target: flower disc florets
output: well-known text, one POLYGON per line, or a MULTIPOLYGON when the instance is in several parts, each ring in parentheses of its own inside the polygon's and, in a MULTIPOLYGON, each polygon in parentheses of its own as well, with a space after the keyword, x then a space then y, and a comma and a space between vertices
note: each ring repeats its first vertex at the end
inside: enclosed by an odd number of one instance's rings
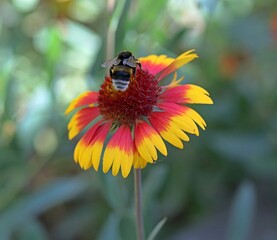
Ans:
POLYGON ((137 120, 148 116, 152 112, 153 108, 156 104, 161 93, 161 89, 158 85, 157 79, 151 74, 146 71, 137 68, 136 74, 130 79, 129 87, 124 91, 115 90, 112 84, 112 80, 110 76, 106 76, 105 81, 102 85, 99 94, 98 101, 100 112, 104 119, 111 120, 117 125, 127 124, 132 127, 137 120))

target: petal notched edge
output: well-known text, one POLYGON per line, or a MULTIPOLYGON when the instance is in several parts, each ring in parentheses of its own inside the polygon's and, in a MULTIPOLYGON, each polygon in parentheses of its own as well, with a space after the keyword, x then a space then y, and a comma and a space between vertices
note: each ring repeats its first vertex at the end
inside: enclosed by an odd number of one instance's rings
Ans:
POLYGON ((135 146, 138 152, 143 159, 150 163, 154 163, 152 161, 157 159, 157 153, 155 148, 157 148, 162 154, 166 156, 167 154, 167 149, 161 137, 157 131, 151 126, 147 123, 143 121, 141 121, 136 124, 134 132, 135 140, 135 146))
POLYGON ((74 152, 74 161, 77 163, 81 161, 82 157, 83 154, 85 150, 89 147, 91 142, 94 138, 96 136, 96 132, 97 132, 101 124, 101 122, 98 122, 92 126, 84 135, 79 141, 76 146, 74 152))
POLYGON ((184 103, 188 103, 205 104, 213 104, 213 100, 210 97, 208 91, 201 87, 193 84, 188 84, 184 85, 185 90, 183 98, 184 99, 184 103))
POLYGON ((164 101, 173 102, 175 102, 181 104, 187 104, 185 103, 192 104, 213 104, 213 102, 209 95, 209 93, 203 88, 199 86, 191 84, 186 84, 184 85, 180 85, 171 87, 171 85, 168 85, 168 89, 167 87, 161 96, 161 97, 164 101))
POLYGON ((87 168, 88 170, 92 165, 97 172, 98 168, 102 151, 106 137, 111 126, 111 122, 106 122, 104 123, 101 121, 91 127, 81 139, 76 146, 74 152, 74 159, 76 163, 79 163, 80 167, 86 170, 87 168))
POLYGON ((189 137, 183 132, 181 128, 174 123, 171 119, 164 116, 164 113, 157 112, 153 112, 155 113, 152 113, 149 119, 149 120, 152 125, 161 136, 162 138, 174 146, 181 149, 183 148, 183 144, 181 140, 185 141, 189 141, 189 137))
POLYGON ((103 158, 103 172, 105 173, 109 171, 112 166, 112 173, 114 176, 118 174, 120 168, 121 170, 122 176, 125 178, 129 175, 131 168, 133 164, 133 158, 134 152, 133 147, 134 147, 130 128, 126 125, 122 125, 114 134, 107 145, 107 146, 105 150, 103 158))
POLYGON ((134 149, 134 154, 133 165, 135 169, 140 169, 145 168, 148 162, 143 158, 141 156, 135 146, 134 149))

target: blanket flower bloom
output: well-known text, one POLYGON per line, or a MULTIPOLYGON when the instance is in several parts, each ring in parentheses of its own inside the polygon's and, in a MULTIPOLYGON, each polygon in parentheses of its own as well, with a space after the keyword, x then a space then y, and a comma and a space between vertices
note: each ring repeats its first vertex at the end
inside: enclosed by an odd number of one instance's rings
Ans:
POLYGON ((113 85, 110 75, 106 76, 103 84, 98 92, 92 91, 85 92, 71 102, 66 111, 67 114, 77 109, 77 111, 73 116, 68 125, 69 135, 70 140, 86 128, 86 131, 75 147, 74 156, 74 160, 84 169, 88 169, 92 167, 97 171, 99 168, 101 158, 102 160, 103 173, 107 173, 111 169, 114 176, 121 170, 122 175, 125 179, 129 174, 132 167, 137 168, 143 168, 149 163, 154 163, 158 158, 157 149, 162 155, 167 156, 167 150, 164 140, 178 148, 183 149, 183 141, 190 141, 187 133, 199 136, 198 126, 204 130, 206 126, 206 124, 202 117, 194 110, 186 105, 189 104, 211 104, 213 103, 207 91, 200 87, 192 84, 179 85, 183 78, 177 79, 176 70, 194 59, 198 57, 192 50, 182 54, 176 58, 169 58, 164 55, 157 56, 151 55, 146 57, 140 58, 141 68, 137 68, 135 73, 131 78, 128 87, 125 91, 116 90, 113 85), (160 81, 174 71, 174 75, 170 84, 165 86, 160 86, 160 81), (109 140, 106 138, 109 132, 111 136, 109 140))

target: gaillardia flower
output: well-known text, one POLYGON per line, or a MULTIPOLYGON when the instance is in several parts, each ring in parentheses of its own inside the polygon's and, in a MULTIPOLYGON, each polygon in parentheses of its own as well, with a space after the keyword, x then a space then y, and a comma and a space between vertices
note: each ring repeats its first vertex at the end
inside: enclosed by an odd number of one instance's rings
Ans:
POLYGON ((187 106, 187 104, 199 103, 200 104, 212 104, 212 101, 207 91, 200 87, 192 84, 179 85, 183 78, 177 79, 176 70, 196 58, 198 57, 192 50, 184 53, 175 59, 162 55, 160 56, 152 55, 138 59, 142 67, 137 66, 135 74, 131 75, 127 89, 123 91, 116 89, 113 84, 113 79, 108 75, 106 76, 103 84, 98 92, 92 91, 85 92, 71 102, 66 111, 66 115, 77 108, 77 111, 68 124, 69 134, 69 139, 73 138, 86 127, 86 131, 75 147, 74 155, 74 159, 84 170, 92 167, 97 171, 99 167, 101 159, 104 174, 112 168, 112 174, 117 175, 120 169, 124 178, 128 176, 132 167, 137 168, 143 168, 149 163, 154 163, 158 158, 157 149, 162 155, 167 156, 167 150, 164 140, 178 148, 183 148, 183 141, 190 141, 187 133, 199 136, 198 125, 204 130, 206 125, 202 117, 195 111, 187 106), (165 86, 159 84, 168 74, 175 72, 172 80, 170 84, 165 86), (112 133, 110 139, 107 138, 108 133, 112 133))

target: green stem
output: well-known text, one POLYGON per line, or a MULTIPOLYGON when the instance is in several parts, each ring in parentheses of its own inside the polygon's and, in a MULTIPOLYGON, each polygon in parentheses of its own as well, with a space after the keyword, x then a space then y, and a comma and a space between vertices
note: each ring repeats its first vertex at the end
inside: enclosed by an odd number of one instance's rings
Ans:
POLYGON ((136 224, 137 240, 144 240, 144 227, 142 209, 142 193, 141 174, 141 170, 139 169, 134 169, 134 181, 135 207, 136 224))
MULTIPOLYGON (((118 28, 119 21, 123 13, 123 11, 125 3, 126 0, 119 0, 116 5, 115 9, 111 12, 112 16, 110 20, 110 21, 107 32, 107 47, 106 45, 107 50, 106 59, 110 59, 114 57, 115 51, 115 42, 116 32, 118 28)), ((111 4, 112 5, 116 3, 111 4)), ((111 8, 113 7, 108 7, 111 8)))

